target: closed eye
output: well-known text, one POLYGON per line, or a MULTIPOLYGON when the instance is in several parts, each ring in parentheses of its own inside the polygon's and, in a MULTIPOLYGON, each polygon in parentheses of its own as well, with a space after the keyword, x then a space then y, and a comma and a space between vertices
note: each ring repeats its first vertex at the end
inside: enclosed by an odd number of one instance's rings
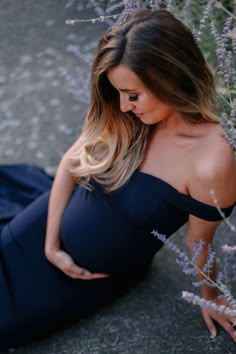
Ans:
POLYGON ((137 101, 138 99, 138 95, 129 95, 128 100, 131 101, 137 101))

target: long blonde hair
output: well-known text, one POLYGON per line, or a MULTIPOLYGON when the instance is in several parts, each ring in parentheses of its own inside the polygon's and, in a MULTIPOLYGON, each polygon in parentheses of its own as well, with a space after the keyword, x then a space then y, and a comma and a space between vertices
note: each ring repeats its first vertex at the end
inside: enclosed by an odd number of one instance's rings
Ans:
POLYGON ((125 65, 134 72, 148 89, 157 97, 171 106, 186 120, 192 123, 211 122, 219 122, 216 113, 216 93, 213 77, 200 50, 197 45, 191 32, 187 27, 166 10, 140 10, 131 15, 126 22, 111 29, 102 36, 92 68, 92 97, 82 134, 84 142, 79 150, 73 156, 73 165, 71 172, 77 182, 88 186, 91 177, 104 187, 107 192, 115 190, 125 184, 140 164, 144 156, 145 149, 150 139, 154 126, 144 124, 131 112, 121 113, 119 106, 119 94, 110 83, 106 74, 109 69, 120 64, 125 65))

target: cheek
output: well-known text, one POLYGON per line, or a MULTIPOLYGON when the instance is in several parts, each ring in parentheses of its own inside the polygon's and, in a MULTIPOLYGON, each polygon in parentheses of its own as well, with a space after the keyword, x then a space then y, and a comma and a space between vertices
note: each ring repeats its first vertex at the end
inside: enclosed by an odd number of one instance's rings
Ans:
POLYGON ((154 111, 159 110, 163 108, 161 104, 155 100, 149 100, 148 104, 147 102, 147 107, 152 111, 154 111))
POLYGON ((142 104, 145 109, 145 110, 149 110, 152 111, 158 108, 158 102, 154 99, 148 95, 144 95, 146 96, 140 97, 139 103, 142 104))

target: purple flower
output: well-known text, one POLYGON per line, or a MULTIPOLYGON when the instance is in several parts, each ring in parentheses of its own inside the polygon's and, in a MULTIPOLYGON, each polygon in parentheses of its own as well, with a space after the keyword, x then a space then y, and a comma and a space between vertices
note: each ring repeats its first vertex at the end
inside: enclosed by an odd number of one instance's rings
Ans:
POLYGON ((216 45, 216 51, 218 62, 219 67, 218 74, 222 75, 225 84, 229 84, 234 83, 235 73, 236 75, 234 68, 233 69, 232 51, 228 48, 228 44, 230 40, 230 35, 231 33, 233 20, 231 16, 230 16, 226 19, 221 35, 218 32, 215 25, 214 21, 211 21, 210 26, 212 35, 214 36, 216 45))
POLYGON ((229 316, 234 317, 236 316, 236 310, 226 306, 222 305, 218 305, 214 302, 209 300, 206 300, 197 295, 194 294, 190 292, 184 291, 182 291, 182 298, 188 302, 193 304, 195 305, 199 305, 200 307, 204 307, 217 312, 222 313, 229 316))
POLYGON ((209 244, 208 245, 207 260, 205 266, 204 264, 203 271, 204 273, 208 273, 209 274, 211 272, 215 262, 216 254, 213 250, 212 246, 213 245, 209 244))

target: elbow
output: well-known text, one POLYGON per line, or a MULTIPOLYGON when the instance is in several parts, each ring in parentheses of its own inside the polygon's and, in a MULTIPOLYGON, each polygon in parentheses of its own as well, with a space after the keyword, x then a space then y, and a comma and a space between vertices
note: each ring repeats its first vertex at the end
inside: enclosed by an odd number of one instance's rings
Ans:
POLYGON ((190 250, 192 249, 193 241, 191 238, 187 237, 185 239, 185 243, 186 247, 190 250))
POLYGON ((190 231, 189 229, 187 233, 186 232, 185 240, 185 244, 187 248, 191 251, 193 248, 193 244, 198 242, 201 240, 197 237, 196 237, 195 233, 191 232, 190 231))

